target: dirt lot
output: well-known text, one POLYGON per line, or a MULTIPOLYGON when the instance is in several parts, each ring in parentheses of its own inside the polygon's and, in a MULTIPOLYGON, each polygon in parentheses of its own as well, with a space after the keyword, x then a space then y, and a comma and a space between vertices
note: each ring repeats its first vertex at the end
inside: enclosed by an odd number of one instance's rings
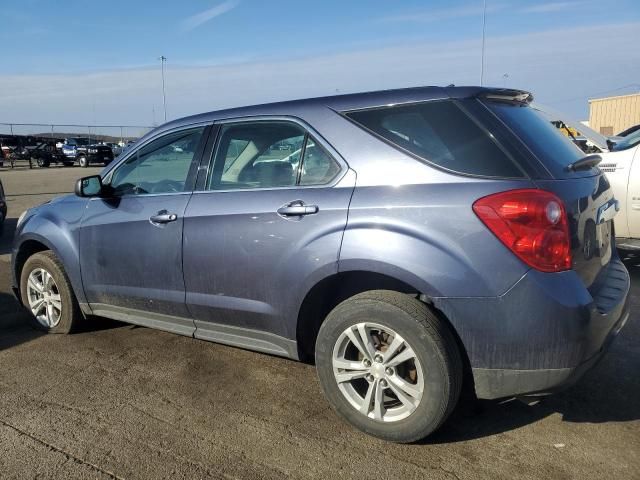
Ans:
POLYGON ((69 336, 44 336, 26 327, 9 290, 9 239, 21 210, 73 189, 73 179, 99 169, 53 168, 46 170, 0 170, 8 197, 9 212, 8 231, 0 243, 0 478, 376 478, 491 479, 499 478, 616 479, 640 478, 640 267, 629 265, 633 277, 632 318, 606 358, 574 388, 530 406, 517 401, 480 403, 459 408, 439 433, 420 445, 393 445, 365 436, 339 421, 323 400, 313 366, 101 319, 89 321, 82 332, 69 336))

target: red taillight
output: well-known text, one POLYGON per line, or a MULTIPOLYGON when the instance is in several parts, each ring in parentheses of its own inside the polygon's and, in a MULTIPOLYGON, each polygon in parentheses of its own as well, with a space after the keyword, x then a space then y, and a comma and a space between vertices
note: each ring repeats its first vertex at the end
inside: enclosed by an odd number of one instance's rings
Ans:
POLYGON ((572 268, 567 217, 562 201, 550 192, 534 189, 521 189, 497 193, 477 200, 473 205, 474 212, 493 233, 516 255, 527 264, 538 270, 546 272, 558 272, 572 268))

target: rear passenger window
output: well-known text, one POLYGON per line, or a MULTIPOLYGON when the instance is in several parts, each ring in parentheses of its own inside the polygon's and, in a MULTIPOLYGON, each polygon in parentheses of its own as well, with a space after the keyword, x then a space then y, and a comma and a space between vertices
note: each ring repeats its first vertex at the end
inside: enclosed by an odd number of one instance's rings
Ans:
POLYGON ((365 128, 375 133, 394 145, 415 155, 428 162, 452 171, 467 174, 495 177, 523 177, 523 173, 516 164, 489 133, 480 126, 452 101, 431 101, 421 103, 348 112, 347 116, 365 128))
POLYGON ((339 164, 318 144, 309 136, 304 151, 304 155, 300 180, 300 185, 322 185, 328 183, 336 176, 340 169, 339 164))
POLYGON ((340 170, 339 164, 298 125, 290 122, 262 122, 224 125, 222 129, 213 164, 213 169, 206 188, 214 190, 249 189, 262 188, 266 189, 297 186, 322 185, 332 180, 340 170))

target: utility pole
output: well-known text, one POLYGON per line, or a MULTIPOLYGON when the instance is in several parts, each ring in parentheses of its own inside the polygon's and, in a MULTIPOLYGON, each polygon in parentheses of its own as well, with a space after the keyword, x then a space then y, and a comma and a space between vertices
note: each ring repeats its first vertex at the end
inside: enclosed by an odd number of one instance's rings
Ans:
POLYGON ((165 79, 164 66, 167 59, 166 57, 162 55, 159 59, 161 62, 162 84, 163 103, 164 113, 164 120, 166 124, 167 118, 166 104, 165 83, 165 79))
POLYGON ((485 41, 486 19, 486 0, 483 0, 483 9, 482 32, 482 40, 481 61, 480 84, 480 86, 483 86, 484 72, 484 67, 485 45, 485 41))

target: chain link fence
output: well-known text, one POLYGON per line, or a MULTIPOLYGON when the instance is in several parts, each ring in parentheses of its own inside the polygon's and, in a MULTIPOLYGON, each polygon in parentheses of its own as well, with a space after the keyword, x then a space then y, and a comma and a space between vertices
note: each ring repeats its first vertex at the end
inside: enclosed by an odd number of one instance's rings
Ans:
POLYGON ((65 157, 62 148, 64 140, 68 138, 79 137, 88 138, 96 143, 101 142, 108 143, 115 156, 119 155, 128 142, 135 141, 153 128, 149 126, 117 125, 48 124, 4 123, 0 122, 0 168, 11 168, 23 166, 30 168, 36 166, 48 166, 52 163, 62 163, 66 165, 74 162, 73 157, 69 158, 65 157))
POLYGON ((154 128, 150 126, 122 125, 92 125, 70 124, 37 124, 15 123, 0 123, 0 137, 35 137, 57 139, 62 139, 70 137, 87 137, 101 141, 117 143, 125 143, 130 140, 135 140, 154 128))

